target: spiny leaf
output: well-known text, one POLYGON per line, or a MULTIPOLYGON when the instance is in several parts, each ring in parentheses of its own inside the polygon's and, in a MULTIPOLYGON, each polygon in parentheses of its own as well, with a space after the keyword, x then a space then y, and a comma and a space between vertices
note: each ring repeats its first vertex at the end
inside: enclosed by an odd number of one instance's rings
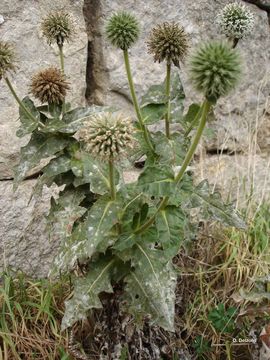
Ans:
POLYGON ((152 165, 154 166, 147 166, 141 174, 137 182, 137 186, 139 190, 151 196, 156 196, 160 197, 169 195, 173 193, 175 189, 174 178, 174 173, 171 167, 166 165, 158 166, 152 165))
POLYGON ((74 293, 72 298, 65 302, 65 313, 62 322, 62 331, 73 325, 77 321, 86 319, 88 311, 93 308, 103 308, 98 295, 102 292, 112 293, 113 291, 111 284, 112 269, 115 264, 116 260, 108 256, 104 256, 95 262, 90 263, 90 268, 86 277, 80 278, 76 278, 74 285, 74 293))
POLYGON ((56 267, 60 270, 65 271, 73 267, 76 261, 90 257, 97 252, 104 252, 109 246, 113 245, 114 237, 110 237, 110 231, 116 223, 118 219, 118 214, 120 210, 120 205, 116 202, 111 200, 109 196, 103 196, 94 204, 88 212, 85 221, 77 227, 70 238, 64 243, 60 253, 56 258, 55 263, 56 267))
POLYGON ((151 249, 146 246, 137 244, 132 251, 132 265, 134 269, 125 279, 126 284, 125 295, 129 312, 133 314, 135 318, 138 322, 142 320, 145 315, 150 315, 152 324, 158 325, 169 331, 174 331, 174 309, 175 297, 176 275, 171 263, 164 260, 163 253, 155 249, 151 249))
POLYGON ((156 224, 158 232, 158 240, 162 245, 165 253, 168 258, 174 257, 179 251, 180 246, 184 239, 184 232, 185 224, 186 220, 185 215, 181 210, 181 209, 174 206, 168 206, 159 212, 156 218, 156 224))
POLYGON ((19 112, 21 124, 20 128, 17 130, 16 134, 18 137, 22 137, 33 132, 38 126, 40 119, 40 115, 35 106, 33 102, 29 97, 25 97, 22 101, 22 102, 30 113, 31 113, 36 120, 35 121, 27 116, 21 107, 19 108, 19 112))
POLYGON ((222 201, 221 194, 217 192, 211 193, 208 181, 204 180, 194 189, 189 198, 187 203, 189 207, 201 208, 202 213, 204 217, 216 220, 220 222, 226 226, 232 226, 241 229, 246 229, 246 225, 245 223, 232 204, 226 204, 222 201))
POLYGON ((53 136, 47 137, 46 135, 34 132, 28 144, 21 149, 21 156, 19 165, 16 167, 15 172, 14 185, 16 189, 19 182, 27 175, 28 171, 34 168, 40 163, 41 159, 45 159, 49 157, 54 155, 62 150, 69 144, 74 140, 59 136, 53 136))

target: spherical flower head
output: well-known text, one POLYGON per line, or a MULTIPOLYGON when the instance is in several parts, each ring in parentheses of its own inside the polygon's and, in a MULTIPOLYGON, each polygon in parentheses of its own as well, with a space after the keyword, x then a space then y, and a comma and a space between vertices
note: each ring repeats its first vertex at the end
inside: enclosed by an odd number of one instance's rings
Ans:
POLYGON ((178 67, 180 66, 179 62, 184 60, 188 50, 189 46, 189 41, 188 36, 185 31, 183 27, 176 23, 171 23, 165 22, 159 25, 152 29, 150 36, 147 42, 148 50, 149 53, 154 55, 154 60, 159 62, 165 61, 169 64, 173 63, 174 65, 178 67))
POLYGON ((56 104, 61 104, 65 98, 67 91, 70 87, 68 82, 67 82, 65 77, 60 70, 54 67, 50 67, 46 69, 39 72, 33 76, 32 81, 30 85, 30 89, 35 98, 41 101, 41 103, 56 104))
POLYGON ((84 143, 86 151, 90 153, 94 156, 104 160, 118 159, 127 156, 128 149, 134 148, 135 140, 133 136, 135 130, 130 119, 120 114, 104 113, 100 113, 90 118, 86 126, 78 132, 79 139, 84 143))
POLYGON ((254 16, 252 13, 245 5, 236 2, 232 3, 226 5, 221 12, 217 17, 217 23, 220 29, 220 31, 228 37, 234 39, 240 39, 247 36, 252 32, 254 25, 254 16))
POLYGON ((61 11, 59 12, 50 13, 42 22, 41 25, 42 35, 46 38, 49 45, 55 43, 59 46, 63 46, 64 42, 70 40, 74 32, 74 27, 73 22, 70 15, 67 13, 61 11))
POLYGON ((236 85, 241 74, 241 61, 237 51, 231 47, 228 43, 218 42, 203 44, 193 55, 190 62, 190 72, 191 78, 197 90, 203 93, 209 101, 215 103, 219 97, 227 95, 236 85))
POLYGON ((7 75, 8 72, 12 72, 15 71, 14 60, 15 62, 15 56, 13 48, 10 44, 6 42, 0 41, 0 80, 7 75))
POLYGON ((112 45, 125 51, 129 49, 138 39, 140 30, 139 29, 139 24, 136 18, 132 14, 125 12, 120 12, 113 15, 109 20, 106 27, 106 34, 112 45))

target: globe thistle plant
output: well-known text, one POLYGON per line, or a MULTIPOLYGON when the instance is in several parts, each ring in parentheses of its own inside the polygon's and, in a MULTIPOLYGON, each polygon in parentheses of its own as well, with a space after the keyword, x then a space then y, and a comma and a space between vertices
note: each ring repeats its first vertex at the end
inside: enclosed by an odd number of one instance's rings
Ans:
POLYGON ((202 45, 193 55, 191 59, 190 72, 191 78, 197 90, 203 93, 208 101, 215 103, 219 97, 227 95, 236 85, 241 73, 241 63, 240 58, 236 50, 231 48, 227 43, 219 42, 215 42, 202 45))
POLYGON ((179 63, 186 57, 189 46, 188 36, 185 31, 183 27, 176 23, 171 23, 165 22, 153 28, 147 43, 149 53, 154 55, 154 61, 172 63, 179 68, 179 63))
POLYGON ((33 94, 36 99, 40 100, 41 103, 56 104, 60 104, 64 101, 67 91, 70 87, 68 82, 67 82, 65 77, 60 70, 54 67, 50 67, 46 69, 39 72, 33 76, 30 86, 31 93, 33 94))
POLYGON ((110 18, 107 24, 106 29, 106 34, 112 45, 122 50, 128 50, 138 39, 140 30, 139 29, 139 24, 136 18, 131 14, 123 11, 115 14, 110 18))
POLYGON ((248 35, 252 32, 254 25, 254 16, 250 10, 244 5, 237 2, 231 3, 226 5, 221 12, 217 15, 217 23, 219 27, 221 32, 229 38, 238 40, 248 35))
POLYGON ((42 34, 46 39, 49 45, 55 43, 59 46, 62 46, 65 42, 70 40, 74 32, 74 26, 70 15, 67 13, 61 11, 61 12, 50 13, 43 21, 41 25, 42 34))
POLYGON ((133 136, 134 128, 130 119, 118 114, 106 113, 100 113, 91 118, 87 125, 78 132, 79 139, 81 139, 85 146, 85 150, 94 156, 99 158, 102 160, 118 159, 127 155, 127 150, 133 148, 135 141, 133 136))
POLYGON ((5 78, 8 73, 15 71, 15 64, 14 66, 15 56, 14 51, 12 47, 9 43, 1 41, 0 42, 0 81, 4 76, 5 78))

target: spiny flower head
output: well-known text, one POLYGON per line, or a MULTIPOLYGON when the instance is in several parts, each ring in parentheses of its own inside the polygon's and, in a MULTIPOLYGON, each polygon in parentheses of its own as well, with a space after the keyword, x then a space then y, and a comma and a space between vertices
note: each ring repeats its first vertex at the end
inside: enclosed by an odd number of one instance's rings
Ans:
POLYGON ((51 13, 41 22, 41 28, 43 35, 47 40, 48 44, 56 43, 57 45, 62 46, 65 41, 69 41, 74 32, 74 27, 73 22, 69 14, 61 11, 57 12, 51 13))
POLYGON ((248 35, 252 32, 254 25, 254 16, 250 10, 244 5, 237 2, 231 3, 226 5, 221 12, 217 17, 217 24, 219 25, 221 32, 230 38, 235 39, 240 39, 248 35))
POLYGON ((139 29, 139 24, 136 18, 131 14, 123 11, 115 14, 110 18, 107 24, 106 29, 106 34, 112 45, 123 50, 128 50, 138 39, 140 30, 139 29))
POLYGON ((150 36, 147 42, 148 48, 148 52, 154 55, 154 60, 160 62, 165 60, 168 64, 172 63, 179 68, 179 62, 184 60, 187 53, 189 47, 189 43, 188 36, 185 31, 183 27, 176 23, 171 23, 165 22, 159 25, 152 29, 150 36))
POLYGON ((227 95, 236 85, 241 73, 241 63, 240 58, 236 50, 231 48, 228 43, 218 42, 203 44, 193 55, 190 64, 190 71, 191 79, 198 90, 203 93, 208 100, 215 103, 220 96, 227 95))
POLYGON ((125 117, 121 114, 105 113, 99 113, 89 119, 87 125, 78 132, 79 139, 81 139, 85 146, 86 151, 99 158, 105 160, 109 160, 113 158, 120 158, 127 155, 127 150, 134 147, 135 141, 133 136, 134 128, 130 119, 125 117))
POLYGON ((30 85, 30 89, 32 94, 39 100, 43 103, 54 104, 58 104, 62 103, 65 98, 67 90, 70 88, 68 83, 65 77, 60 70, 54 67, 50 67, 46 69, 39 72, 32 77, 32 81, 30 85))
POLYGON ((0 41, 0 80, 7 75, 8 71, 9 72, 15 71, 14 60, 15 62, 15 56, 13 48, 10 44, 6 42, 0 41))

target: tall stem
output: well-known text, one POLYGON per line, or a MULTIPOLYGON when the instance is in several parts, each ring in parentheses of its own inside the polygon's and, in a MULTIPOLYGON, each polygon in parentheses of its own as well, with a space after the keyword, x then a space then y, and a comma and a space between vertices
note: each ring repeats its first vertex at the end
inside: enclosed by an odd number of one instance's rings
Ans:
MULTIPOLYGON (((60 61, 61 71, 63 75, 65 74, 64 57, 63 48, 63 44, 58 44, 59 52, 60 61)), ((64 115, 65 111, 65 100, 64 98, 62 105, 62 112, 64 115)))
MULTIPOLYGON (((186 155, 180 170, 176 177, 175 178, 175 182, 176 186, 178 185, 182 178, 187 168, 191 161, 199 142, 203 132, 207 120, 207 116, 210 110, 211 106, 211 105, 208 100, 205 100, 202 106, 202 114, 201 119, 192 143, 186 155)), ((165 208, 169 200, 169 196, 167 196, 163 198, 163 199, 160 203, 158 208, 152 217, 148 219, 148 221, 143 224, 139 229, 137 229, 135 233, 141 233, 143 232, 152 225, 155 220, 156 215, 162 210, 165 208)))
MULTIPOLYGON (((10 81, 6 76, 5 79, 5 80, 11 92, 18 104, 21 109, 22 109, 26 116, 34 122, 36 122, 38 121, 31 113, 26 107, 19 97, 18 96, 10 81)), ((39 123, 40 126, 44 126, 43 124, 39 123)))
POLYGON ((109 161, 109 175, 110 185, 111 199, 114 200, 116 199, 115 179, 115 176, 114 161, 112 157, 109 161))
POLYGON ((136 94, 133 80, 131 70, 129 59, 128 51, 124 49, 123 54, 124 52, 124 59, 127 76, 130 90, 133 103, 135 110, 141 129, 143 132, 144 139, 152 153, 154 153, 154 149, 149 137, 149 134, 147 129, 143 122, 143 120, 138 102, 136 94))
POLYGON ((167 113, 165 117, 165 123, 166 135, 169 140, 170 136, 170 121, 171 103, 170 97, 171 79, 171 64, 169 63, 167 63, 167 67, 166 84, 166 90, 167 108, 167 113))

